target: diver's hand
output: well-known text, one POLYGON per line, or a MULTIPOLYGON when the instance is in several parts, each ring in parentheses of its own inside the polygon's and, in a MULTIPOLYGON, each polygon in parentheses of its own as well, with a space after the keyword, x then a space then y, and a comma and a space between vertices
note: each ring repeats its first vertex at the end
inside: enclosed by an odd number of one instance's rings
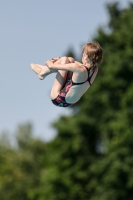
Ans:
POLYGON ((60 59, 60 57, 56 58, 52 58, 51 61, 54 63, 60 59))
POLYGON ((48 60, 46 61, 46 65, 48 68, 52 68, 53 64, 54 63, 50 60, 48 60))

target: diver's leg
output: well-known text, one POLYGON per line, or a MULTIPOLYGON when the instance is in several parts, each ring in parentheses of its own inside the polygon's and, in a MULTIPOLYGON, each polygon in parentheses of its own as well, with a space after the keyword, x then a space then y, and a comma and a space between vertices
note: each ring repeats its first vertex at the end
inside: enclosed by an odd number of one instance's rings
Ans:
MULTIPOLYGON (((58 70, 57 75, 56 73, 56 77, 53 84, 50 96, 52 98, 50 99, 55 99, 57 97, 61 90, 64 86, 67 80, 71 78, 72 77, 72 73, 67 71, 62 70, 58 70)), ((73 60, 68 57, 62 57, 60 65, 61 64, 65 64, 66 62, 66 64, 72 62, 74 62, 74 60, 73 60)))

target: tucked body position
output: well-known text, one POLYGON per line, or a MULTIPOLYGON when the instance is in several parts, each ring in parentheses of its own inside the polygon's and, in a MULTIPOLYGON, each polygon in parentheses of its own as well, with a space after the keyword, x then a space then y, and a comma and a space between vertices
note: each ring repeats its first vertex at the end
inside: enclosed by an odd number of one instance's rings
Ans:
POLYGON ((66 107, 74 105, 90 87, 95 79, 98 72, 98 67, 102 60, 102 49, 99 43, 94 42, 90 42, 90 43, 85 44, 82 49, 82 63, 75 61, 74 58, 70 57, 65 57, 65 56, 57 58, 53 58, 45 63, 45 65, 36 64, 32 64, 30 65, 33 71, 37 74, 39 79, 42 80, 47 76, 55 72, 56 76, 51 90, 50 96, 52 101, 54 105, 62 107, 66 107))

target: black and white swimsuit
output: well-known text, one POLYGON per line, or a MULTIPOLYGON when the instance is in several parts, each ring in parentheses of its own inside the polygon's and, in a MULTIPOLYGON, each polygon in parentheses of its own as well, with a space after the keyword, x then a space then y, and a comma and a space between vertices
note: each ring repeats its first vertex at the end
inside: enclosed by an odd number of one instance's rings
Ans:
POLYGON ((71 87, 75 85, 81 85, 87 82, 89 82, 90 87, 91 86, 91 82, 90 82, 93 75, 95 71, 95 67, 91 75, 90 74, 90 69, 89 69, 85 66, 83 66, 87 69, 88 75, 88 77, 86 81, 78 83, 75 83, 71 80, 73 79, 68 79, 68 80, 65 85, 63 89, 62 89, 57 97, 53 100, 52 101, 54 105, 61 107, 66 107, 74 105, 74 104, 67 103, 65 99, 66 95, 71 87))

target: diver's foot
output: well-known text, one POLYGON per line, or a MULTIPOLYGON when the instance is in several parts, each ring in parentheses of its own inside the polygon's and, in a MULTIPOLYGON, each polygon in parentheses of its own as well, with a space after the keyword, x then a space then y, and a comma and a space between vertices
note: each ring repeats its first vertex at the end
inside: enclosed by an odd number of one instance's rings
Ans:
POLYGON ((49 72, 48 70, 49 69, 44 66, 37 64, 33 64, 33 63, 30 65, 33 71, 37 74, 39 79, 42 80, 47 76, 49 72))

